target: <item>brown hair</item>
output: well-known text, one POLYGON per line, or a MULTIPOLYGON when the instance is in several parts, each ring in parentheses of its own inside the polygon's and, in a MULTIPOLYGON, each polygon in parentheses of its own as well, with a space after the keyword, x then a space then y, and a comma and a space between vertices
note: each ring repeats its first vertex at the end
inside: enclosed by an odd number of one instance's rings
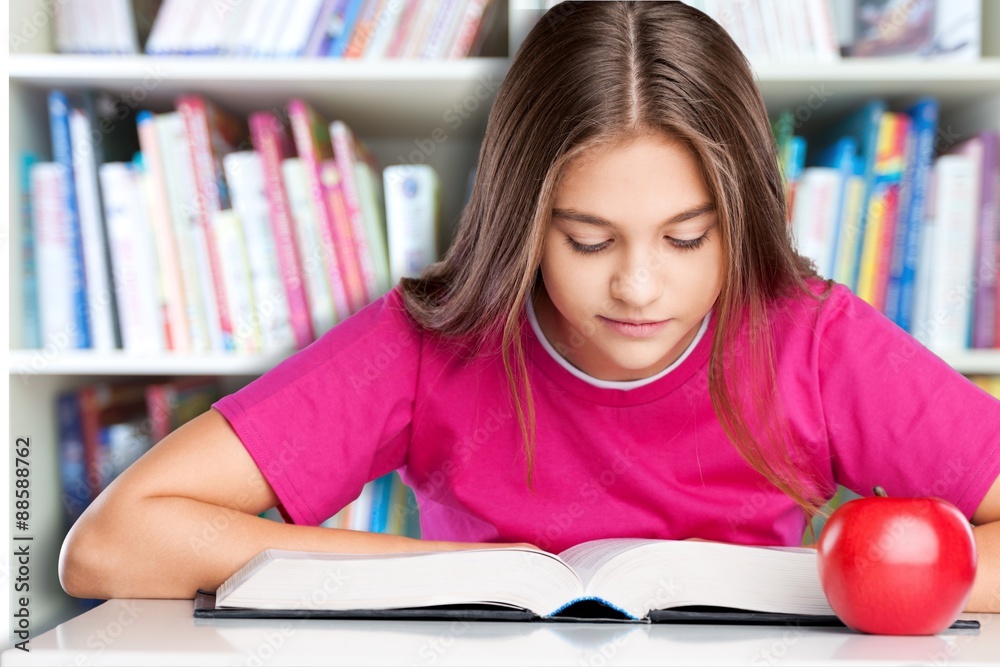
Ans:
POLYGON ((499 89, 489 117, 470 199, 462 213, 456 238, 443 259, 427 268, 421 277, 401 279, 401 294, 410 313, 421 326, 446 338, 469 342, 477 355, 496 333, 525 444, 528 488, 533 489, 534 410, 518 322, 528 293, 537 283, 544 236, 560 175, 569 161, 601 143, 652 134, 673 136, 694 152, 716 204, 725 266, 709 369, 709 390, 717 418, 745 461, 801 506, 809 522, 826 501, 812 484, 818 478, 791 445, 777 392, 768 305, 795 292, 815 297, 805 279, 818 276, 811 262, 794 251, 785 220, 784 190, 766 109, 747 61, 729 35, 712 18, 681 2, 562 2, 545 12, 523 41, 499 89), (744 350, 733 345, 742 329, 748 329, 749 343, 744 350), (524 386, 528 428, 518 395, 518 379, 524 386), (747 415, 766 416, 762 423, 750 424, 747 415))

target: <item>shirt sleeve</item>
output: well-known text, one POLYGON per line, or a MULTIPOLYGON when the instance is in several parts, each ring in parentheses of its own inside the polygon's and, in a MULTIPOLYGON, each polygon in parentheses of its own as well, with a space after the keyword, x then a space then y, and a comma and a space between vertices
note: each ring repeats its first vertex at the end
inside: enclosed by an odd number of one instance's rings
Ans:
POLYGON ((954 504, 968 518, 972 517, 1000 470, 1000 402, 960 373, 843 285, 837 285, 818 316, 817 356, 818 380, 835 481, 862 496, 872 496, 875 484, 883 487, 889 496, 942 498, 954 504))
POLYGON ((317 526, 358 497, 365 483, 406 465, 422 340, 421 331, 406 311, 397 287, 344 320, 310 344, 239 390, 212 404, 228 421, 279 499, 278 509, 287 523, 317 526))

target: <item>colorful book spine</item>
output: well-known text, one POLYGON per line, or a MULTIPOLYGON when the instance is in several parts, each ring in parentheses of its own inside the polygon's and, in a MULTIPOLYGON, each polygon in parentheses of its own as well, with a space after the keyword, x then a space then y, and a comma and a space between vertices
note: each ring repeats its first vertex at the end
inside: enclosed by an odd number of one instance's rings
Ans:
POLYGON ((76 390, 58 393, 56 400, 57 424, 59 448, 59 465, 62 490, 61 496, 68 528, 73 525, 90 503, 91 495, 87 477, 86 455, 84 445, 82 418, 76 390))
POLYGON ((137 129, 143 157, 143 164, 148 176, 150 189, 148 213, 154 234, 165 308, 164 319, 167 329, 167 349, 181 353, 191 352, 192 344, 177 242, 173 234, 162 152, 156 127, 156 119, 152 112, 142 110, 137 114, 137 129))
POLYGON ((122 345, 115 314, 116 308, 114 291, 111 283, 109 258, 106 253, 108 248, 97 173, 100 156, 97 152, 100 144, 91 137, 91 122, 87 110, 75 104, 69 110, 69 124, 73 169, 74 188, 77 200, 77 209, 84 259, 91 333, 91 348, 99 350, 110 350, 122 345))
POLYGON ((74 250, 71 244, 67 224, 65 195, 68 177, 62 164, 51 162, 35 162, 29 172, 31 195, 33 203, 32 225, 37 265, 46 269, 38 272, 38 314, 42 346, 57 349, 73 349, 78 338, 76 312, 73 288, 73 262, 74 250))
POLYGON ((289 308, 290 323, 299 349, 306 347, 315 339, 309 311, 291 214, 283 181, 281 162, 292 154, 291 142, 279 117, 269 112, 254 112, 249 117, 250 132, 255 149, 260 153, 276 253, 289 308))
POLYGON ((977 142, 979 146, 979 181, 978 234, 974 275, 975 297, 971 347, 980 349, 994 347, 997 336, 997 268, 998 234, 1000 230, 1000 200, 1000 165, 997 160, 1000 149, 1000 135, 995 131, 985 131, 967 142, 977 142))
POLYGON ((234 350, 241 354, 252 354, 261 352, 260 330, 253 315, 254 303, 254 296, 244 233, 242 222, 237 213, 231 209, 215 211, 212 217, 213 231, 221 246, 227 250, 221 256, 224 283, 227 292, 226 296, 230 309, 230 317, 234 327, 234 350))
POLYGON ((912 175, 909 181, 909 193, 901 192, 901 198, 904 203, 906 222, 899 262, 894 259, 894 268, 890 279, 898 283, 896 312, 898 316, 894 321, 906 331, 912 332, 916 273, 919 260, 922 230, 927 208, 927 198, 934 156, 934 147, 939 115, 939 104, 934 98, 924 98, 909 108, 908 112, 912 125, 913 145, 912 156, 907 160, 908 168, 912 168, 912 175))
POLYGON ((31 191, 31 167, 38 162, 38 155, 31 153, 25 153, 21 155, 19 178, 19 195, 21 219, 21 280, 23 308, 21 347, 27 349, 38 349, 42 347, 41 325, 39 315, 35 239, 32 222, 34 215, 31 191))
POLYGON ((338 321, 342 321, 365 304, 365 294, 356 253, 350 237, 342 238, 339 233, 340 227, 334 217, 323 194, 323 187, 320 173, 322 161, 333 157, 332 146, 327 124, 311 106, 302 99, 293 99, 287 104, 292 133, 298 155, 303 162, 309 193, 313 200, 318 219, 321 244, 331 292, 338 321))
POLYGON ((319 167, 319 178, 323 196, 330 214, 330 220, 334 226, 334 238, 338 239, 338 249, 343 251, 352 265, 349 275, 351 276, 350 286, 352 313, 367 305, 367 292, 362 275, 357 241, 354 237, 349 216, 339 170, 335 159, 331 157, 320 162, 319 167))
POLYGON ((482 21, 486 7, 492 0, 470 0, 460 21, 454 38, 447 53, 447 58, 452 59, 462 58, 468 56, 479 26, 482 21))
POLYGON ((359 162, 356 153, 356 139, 352 131, 343 121, 335 120, 330 125, 329 129, 334 151, 334 156, 339 172, 352 233, 357 249, 358 258, 366 294, 366 302, 370 302, 380 294, 379 276, 377 272, 374 251, 371 244, 363 212, 355 165, 359 162))
POLYGON ((70 137, 69 119, 70 105, 67 95, 61 90, 52 90, 48 96, 48 106, 52 147, 54 162, 62 165, 66 176, 64 195, 66 220, 66 237, 70 251, 69 262, 69 270, 71 281, 69 287, 74 307, 74 317, 75 325, 72 330, 70 348, 92 348, 90 313, 88 306, 87 289, 84 261, 85 257, 79 217, 73 166, 72 144, 70 137))
POLYGON ((227 302, 220 256, 221 250, 212 230, 211 216, 223 207, 218 166, 221 161, 224 150, 239 143, 240 130, 235 119, 199 95, 180 95, 176 101, 177 109, 184 121, 190 144, 191 163, 196 181, 197 199, 195 218, 201 229, 207 249, 210 267, 209 274, 215 293, 217 304, 217 315, 222 338, 222 350, 234 350, 233 325, 229 315, 230 309, 227 302))

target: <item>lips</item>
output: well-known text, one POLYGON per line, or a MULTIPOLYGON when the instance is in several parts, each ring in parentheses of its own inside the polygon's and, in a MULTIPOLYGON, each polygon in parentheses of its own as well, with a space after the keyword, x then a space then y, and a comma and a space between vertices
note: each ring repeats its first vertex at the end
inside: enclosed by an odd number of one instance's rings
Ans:
POLYGON ((643 338, 651 336, 663 329, 671 320, 649 322, 638 324, 609 319, 602 316, 600 318, 610 330, 621 335, 632 338, 643 338))

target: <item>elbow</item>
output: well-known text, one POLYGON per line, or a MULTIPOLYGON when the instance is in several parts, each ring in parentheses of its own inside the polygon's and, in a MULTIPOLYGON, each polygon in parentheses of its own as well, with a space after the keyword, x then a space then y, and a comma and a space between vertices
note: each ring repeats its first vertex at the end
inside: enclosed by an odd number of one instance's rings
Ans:
POLYGON ((79 598, 109 599, 107 584, 109 575, 114 570, 110 563, 112 552, 107 541, 100 538, 100 519, 93 515, 90 507, 72 526, 63 542, 58 559, 58 574, 60 585, 68 595, 79 598))

